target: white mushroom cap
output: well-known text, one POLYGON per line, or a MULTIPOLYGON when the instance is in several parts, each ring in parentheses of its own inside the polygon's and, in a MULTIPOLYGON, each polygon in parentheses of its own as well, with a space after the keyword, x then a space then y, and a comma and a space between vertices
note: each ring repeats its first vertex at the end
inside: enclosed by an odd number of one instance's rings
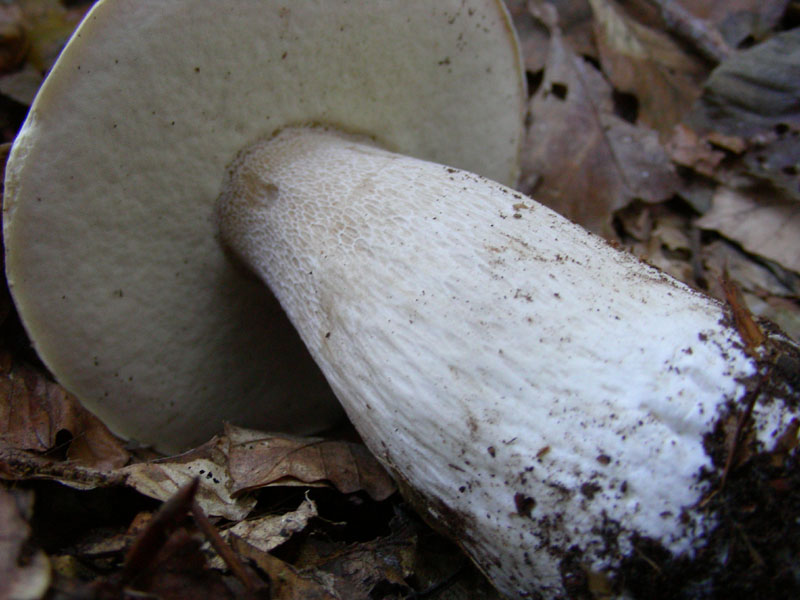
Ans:
POLYGON ((231 0, 223 7, 215 0, 108 0, 98 2, 82 23, 45 82, 16 141, 8 163, 4 212, 7 274, 16 305, 39 354, 58 379, 118 433, 171 450, 204 441, 226 419, 254 426, 303 432, 331 424, 339 410, 269 293, 225 257, 217 240, 213 209, 227 166, 243 148, 289 124, 317 122, 369 135, 388 149, 464 168, 510 184, 516 177, 525 96, 521 65, 509 18, 500 0, 405 0, 401 2, 292 2, 231 0))

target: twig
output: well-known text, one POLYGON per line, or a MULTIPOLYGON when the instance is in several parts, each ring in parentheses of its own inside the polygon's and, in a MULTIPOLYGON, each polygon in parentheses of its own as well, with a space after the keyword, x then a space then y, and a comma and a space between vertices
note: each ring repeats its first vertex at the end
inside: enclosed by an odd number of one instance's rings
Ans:
POLYGON ((194 478, 191 482, 185 485, 160 507, 146 528, 137 538, 127 554, 120 577, 120 585, 126 585, 147 569, 150 565, 171 534, 186 517, 193 502, 199 483, 199 478, 194 478))
POLYGON ((256 581, 222 537, 216 528, 210 521, 195 499, 191 506, 191 514, 199 530, 203 533, 219 556, 221 557, 230 570, 242 583, 248 591, 253 592, 258 590, 264 587, 263 583, 256 581))

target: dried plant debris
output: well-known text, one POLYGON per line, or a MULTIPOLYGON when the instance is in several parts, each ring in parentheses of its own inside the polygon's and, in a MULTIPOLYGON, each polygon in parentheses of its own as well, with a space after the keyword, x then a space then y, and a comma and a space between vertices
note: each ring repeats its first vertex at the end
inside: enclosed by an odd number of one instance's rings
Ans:
POLYGON ((95 417, 81 406, 76 398, 48 379, 46 375, 31 367, 17 363, 8 351, 2 350, 0 354, 0 437, 0 447, 24 450, 66 459, 73 465, 104 470, 122 466, 128 462, 129 456, 122 443, 95 417))
POLYGON ((702 97, 696 109, 688 120, 694 127, 749 139, 769 131, 780 125, 789 126, 800 122, 800 109, 796 103, 800 90, 800 29, 777 34, 748 50, 737 53, 714 70, 706 83, 702 97))
POLYGON ((721 233, 729 239, 735 240, 749 252, 775 262, 796 273, 800 273, 800 203, 774 194, 732 189, 722 186, 717 188, 710 211, 697 221, 696 225, 703 229, 712 229, 721 233))
POLYGON ((30 105, 45 75, 59 54, 63 46, 89 6, 89 2, 75 3, 67 8, 60 0, 19 0, 13 4, 0 6, 0 90, 1 94, 21 104, 30 105))
POLYGON ((288 436, 267 436, 263 433, 228 425, 225 430, 228 441, 228 466, 232 479, 232 493, 237 494, 268 485, 303 485, 329 483, 344 494, 362 490, 375 500, 384 500, 396 490, 394 484, 386 472, 363 445, 319 438, 304 438, 288 436))
POLYGON ((557 24, 553 23, 548 58, 543 80, 530 104, 530 124, 523 156, 522 190, 574 221, 595 232, 611 236, 611 214, 636 198, 654 202, 671 197, 680 184, 674 168, 654 131, 633 125, 615 114, 611 87, 593 65, 577 55, 564 43, 557 24))
POLYGON ((670 134, 673 126, 681 120, 700 93, 700 85, 708 72, 703 60, 689 54, 666 33, 641 25, 625 15, 610 0, 589 0, 595 16, 595 29, 603 70, 617 91, 633 94, 638 98, 638 114, 642 123, 666 136, 670 134))

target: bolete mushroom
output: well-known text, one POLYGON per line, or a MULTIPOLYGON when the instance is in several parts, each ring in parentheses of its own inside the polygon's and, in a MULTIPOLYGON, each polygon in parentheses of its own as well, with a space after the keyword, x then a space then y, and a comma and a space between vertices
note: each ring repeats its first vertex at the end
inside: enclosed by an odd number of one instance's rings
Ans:
MULTIPOLYGON (((523 96, 519 60, 507 16, 499 1, 278 3, 235 1, 221 14, 213 1, 134 2, 106 0, 89 14, 42 90, 12 153, 7 182, 6 237, 11 287, 27 327, 52 370, 119 430, 155 441, 166 434, 190 443, 200 420, 235 414, 209 405, 223 405, 253 383, 226 390, 241 357, 239 350, 210 376, 205 361, 226 348, 216 341, 210 354, 182 356, 179 370, 167 362, 178 349, 241 328, 251 339, 269 331, 275 305, 233 266, 239 260, 269 285, 368 446, 393 473, 423 514, 451 533, 501 592, 510 596, 555 598, 584 593, 589 578, 598 593, 629 595, 624 568, 645 542, 661 559, 726 569, 718 528, 725 517, 713 501, 742 447, 750 455, 797 456, 796 346, 776 332, 760 342, 744 341, 725 307, 622 252, 509 188, 462 169, 513 182, 523 96), (173 390, 177 407, 167 416, 153 412, 173 390), (202 318, 214 318, 201 335, 189 328, 202 318), (137 389, 149 377, 165 380, 142 394, 137 389), (193 376, 214 390, 202 398, 193 376), (60 260, 71 266, 55 275, 60 260)), ((259 355, 243 369, 271 360, 270 340, 239 346, 259 355)), ((277 427, 305 417, 301 409, 272 421, 277 427)))
POLYGON ((214 0, 119 0, 98 2, 86 16, 44 83, 16 140, 7 167, 4 213, 7 275, 18 310, 38 352, 53 374, 116 432, 166 450, 184 449, 207 440, 226 420, 264 429, 309 433, 330 425, 343 416, 336 400, 280 308, 261 284, 225 256, 217 238, 214 207, 227 167, 240 151, 286 125, 317 122, 371 135, 383 147, 467 169, 510 184, 516 177, 525 96, 522 69, 509 17, 498 0, 321 3, 233 0, 222 9, 214 0))

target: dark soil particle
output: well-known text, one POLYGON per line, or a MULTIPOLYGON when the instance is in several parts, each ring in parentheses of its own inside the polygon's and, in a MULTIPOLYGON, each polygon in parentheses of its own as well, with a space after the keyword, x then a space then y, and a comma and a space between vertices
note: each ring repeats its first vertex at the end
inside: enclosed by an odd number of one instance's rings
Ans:
POLYGON ((634 553, 623 561, 616 584, 635 598, 659 599, 724 599, 728 600, 766 598, 777 600, 800 598, 800 451, 797 438, 798 424, 796 420, 786 425, 784 432, 778 432, 773 447, 765 448, 757 443, 752 427, 752 406, 758 403, 783 402, 795 408, 800 400, 798 351, 793 346, 770 340, 758 373, 746 384, 749 391, 738 405, 729 407, 729 414, 719 419, 716 427, 705 439, 705 446, 714 463, 714 471, 702 474, 709 485, 709 492, 697 508, 704 516, 719 524, 708 534, 704 548, 693 558, 676 559, 664 548, 652 540, 644 538, 634 540, 634 553))
POLYGON ((753 457, 730 473, 724 488, 709 499, 705 509, 716 515, 720 523, 709 536, 706 549, 691 560, 674 560, 667 551, 651 540, 641 539, 635 541, 636 552, 623 565, 621 572, 625 586, 635 598, 668 599, 736 599, 769 598, 775 600, 800 598, 800 467, 796 453, 780 461, 768 452, 753 457))

